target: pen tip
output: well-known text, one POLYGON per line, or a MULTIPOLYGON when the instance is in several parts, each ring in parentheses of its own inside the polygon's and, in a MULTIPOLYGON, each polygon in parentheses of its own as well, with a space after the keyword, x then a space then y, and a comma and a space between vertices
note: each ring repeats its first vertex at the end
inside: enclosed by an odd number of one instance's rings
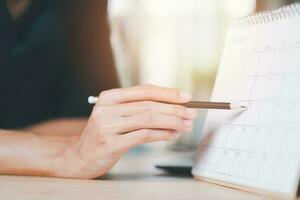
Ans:
POLYGON ((234 110, 235 109, 241 109, 246 110, 249 108, 247 106, 239 105, 231 105, 230 108, 234 110))
POLYGON ((239 106, 243 109, 248 109, 248 107, 246 106, 239 106))

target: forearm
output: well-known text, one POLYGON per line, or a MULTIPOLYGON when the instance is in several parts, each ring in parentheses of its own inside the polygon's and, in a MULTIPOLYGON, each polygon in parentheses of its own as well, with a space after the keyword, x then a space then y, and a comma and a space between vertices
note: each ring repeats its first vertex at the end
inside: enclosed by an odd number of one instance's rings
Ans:
POLYGON ((88 119, 83 118, 80 118, 76 119, 62 119, 49 121, 38 124, 22 129, 23 131, 28 132, 45 135, 63 137, 69 136, 73 136, 81 134, 83 130, 86 125, 88 119))
POLYGON ((63 177, 64 170, 65 172, 69 166, 65 165, 66 154, 70 151, 69 146, 80 134, 85 124, 85 120, 60 120, 39 124, 26 129, 23 131, 16 131, 0 130, 0 174, 24 175, 43 176, 48 176, 63 177))

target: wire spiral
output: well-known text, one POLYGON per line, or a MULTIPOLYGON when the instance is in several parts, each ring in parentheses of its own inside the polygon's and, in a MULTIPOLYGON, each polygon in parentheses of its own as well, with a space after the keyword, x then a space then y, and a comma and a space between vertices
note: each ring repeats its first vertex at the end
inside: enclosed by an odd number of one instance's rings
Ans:
POLYGON ((294 3, 292 4, 291 4, 275 10, 271 10, 260 12, 245 18, 242 18, 236 21, 231 25, 239 27, 249 26, 253 26, 259 24, 265 24, 273 21, 277 21, 284 20, 295 17, 300 16, 300 3, 294 3))

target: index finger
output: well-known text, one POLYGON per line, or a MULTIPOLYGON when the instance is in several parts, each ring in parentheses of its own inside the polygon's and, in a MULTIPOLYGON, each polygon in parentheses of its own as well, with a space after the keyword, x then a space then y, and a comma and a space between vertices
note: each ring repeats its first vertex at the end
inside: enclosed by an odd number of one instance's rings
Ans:
POLYGON ((160 87, 151 85, 141 85, 143 86, 138 86, 130 88, 118 89, 117 89, 106 91, 100 94, 98 104, 103 105, 107 105, 123 103, 127 103, 141 101, 151 101, 169 103, 179 104, 184 103, 191 101, 192 97, 190 93, 188 92, 181 92, 177 89, 173 88, 160 87))

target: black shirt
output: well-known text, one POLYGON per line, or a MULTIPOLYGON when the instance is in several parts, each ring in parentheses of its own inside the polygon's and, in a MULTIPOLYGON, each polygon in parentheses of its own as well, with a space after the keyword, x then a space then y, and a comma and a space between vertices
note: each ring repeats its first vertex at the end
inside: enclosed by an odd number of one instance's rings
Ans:
POLYGON ((69 1, 59 0, 34 0, 30 7, 21 17, 16 20, 11 17, 8 11, 5 0, 0 0, 0 129, 17 128, 31 125, 42 121, 66 117, 77 117, 86 116, 91 112, 91 107, 87 105, 86 100, 88 94, 84 91, 73 72, 75 67, 70 55, 70 41, 68 41, 70 30, 67 28, 71 25, 68 19, 71 12, 68 13, 69 1))

